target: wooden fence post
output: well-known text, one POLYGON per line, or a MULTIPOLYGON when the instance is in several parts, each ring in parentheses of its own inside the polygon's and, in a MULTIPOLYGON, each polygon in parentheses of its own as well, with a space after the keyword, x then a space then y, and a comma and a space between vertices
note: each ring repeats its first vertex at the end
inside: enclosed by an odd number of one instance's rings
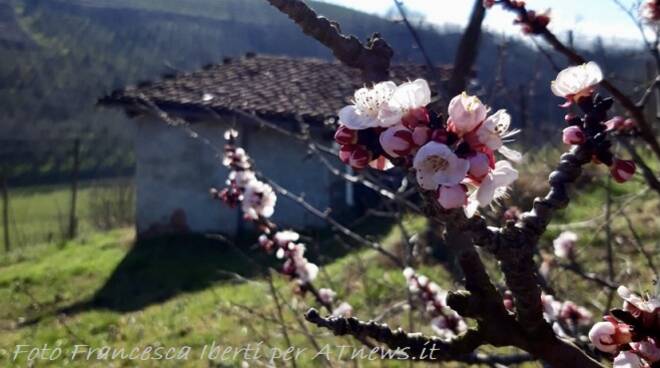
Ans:
POLYGON ((7 179, 3 174, 0 178, 0 183, 2 195, 2 204, 3 224, 3 228, 5 251, 9 252, 11 247, 10 243, 9 216, 9 197, 8 190, 7 179))
POLYGON ((80 161, 80 141, 77 137, 74 141, 73 154, 73 164, 71 182, 71 199, 70 204, 68 234, 67 233, 68 239, 73 239, 76 235, 77 226, 76 209, 77 198, 78 180, 80 161))

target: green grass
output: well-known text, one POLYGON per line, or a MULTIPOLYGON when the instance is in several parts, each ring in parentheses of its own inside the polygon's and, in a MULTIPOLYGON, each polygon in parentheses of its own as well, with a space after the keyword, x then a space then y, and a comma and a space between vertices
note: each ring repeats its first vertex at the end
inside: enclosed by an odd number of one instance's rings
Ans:
MULTIPOLYGON (((167 301, 149 305, 140 310, 124 313, 110 310, 94 309, 59 318, 54 310, 87 300, 103 285, 131 248, 127 244, 132 232, 125 230, 117 230, 109 233, 95 235, 86 239, 66 243, 62 250, 52 245, 35 246, 12 256, 0 266, 0 296, 2 303, 0 346, 4 349, 0 357, 0 361, 21 366, 27 364, 24 356, 16 362, 9 362, 14 346, 26 342, 71 348, 78 343, 96 346, 110 345, 118 347, 149 346, 191 346, 195 355, 187 362, 145 362, 139 366, 206 366, 207 362, 197 358, 204 345, 215 341, 219 344, 239 346, 263 340, 265 344, 278 348, 284 344, 276 326, 272 322, 274 310, 267 284, 262 277, 248 282, 217 281, 204 289, 191 292, 183 291, 167 301), (250 315, 238 305, 254 308, 267 317, 263 321, 250 315), (43 317, 34 324, 19 326, 22 322, 31 320, 35 315, 43 317)), ((376 255, 369 251, 363 251, 329 266, 320 281, 336 285, 341 297, 352 303, 358 310, 372 311, 364 316, 375 317, 378 306, 402 299, 403 279, 399 271, 381 265, 376 255), (363 271, 361 264, 370 266, 363 271)), ((275 276, 275 285, 288 305, 284 309, 289 326, 296 326, 295 316, 301 316, 310 298, 299 299, 294 306, 291 286, 283 277, 275 276)), ((296 345, 310 349, 307 339, 293 332, 299 327, 291 327, 292 342, 296 345)), ((77 359, 70 366, 107 366, 107 362, 92 362, 77 359)), ((165 268, 166 263, 159 261, 153 263, 161 267, 162 277, 167 278, 170 272, 183 272, 165 268)), ((54 362, 38 362, 39 366, 61 366, 62 360, 54 362)), ((204 275, 198 273, 189 276, 201 283, 205 281, 204 275)), ((337 342, 329 336, 318 336, 319 341, 337 342)), ((235 255, 235 264, 242 264, 235 255)), ((240 361, 224 362, 237 365, 240 361)), ((196 260, 203 264, 202 256, 196 260)))
MULTIPOLYGON (((66 237, 68 226, 71 196, 71 188, 66 185, 41 186, 10 188, 9 193, 9 225, 10 241, 13 248, 20 248, 43 242, 60 242, 66 237)), ((93 232, 106 215, 95 212, 93 204, 97 204, 104 200, 111 201, 117 200, 113 196, 119 188, 123 188, 127 185, 125 180, 108 180, 81 183, 79 189, 76 210, 76 217, 78 221, 78 233, 83 235, 93 232)), ((131 202, 124 205, 127 209, 126 218, 132 218, 133 206, 131 202)), ((4 239, 5 227, 0 225, 0 239, 4 239)), ((132 201, 129 197, 126 201, 132 201)))

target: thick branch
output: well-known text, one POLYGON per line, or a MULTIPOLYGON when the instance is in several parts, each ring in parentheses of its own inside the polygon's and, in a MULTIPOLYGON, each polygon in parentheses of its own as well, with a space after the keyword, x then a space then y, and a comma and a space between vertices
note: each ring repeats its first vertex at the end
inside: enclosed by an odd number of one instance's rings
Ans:
POLYGON ((474 64, 478 55, 479 43, 481 35, 482 23, 485 16, 485 9, 482 4, 482 0, 475 0, 473 8, 469 22, 459 44, 454 63, 452 75, 448 87, 449 96, 454 96, 465 90, 468 78, 470 76, 474 64))
POLYGON ((301 0, 268 0, 270 4, 289 16, 294 22, 298 24, 304 33, 314 38, 331 50, 336 58, 344 64, 362 70, 364 82, 377 82, 389 79, 389 72, 390 62, 393 55, 393 50, 378 34, 374 34, 365 47, 355 36, 342 34, 338 24, 318 15, 301 0))
POLYGON ((468 332, 449 342, 444 341, 439 338, 426 336, 416 333, 408 333, 401 329, 393 330, 386 324, 380 324, 372 321, 364 322, 354 318, 330 317, 324 318, 314 309, 310 309, 305 316, 308 321, 320 327, 328 329, 338 336, 350 335, 359 338, 369 338, 386 345, 394 351, 393 357, 399 356, 399 359, 413 359, 417 361, 459 360, 463 357, 469 359, 469 354, 483 343, 480 333, 476 330, 468 330, 468 332))

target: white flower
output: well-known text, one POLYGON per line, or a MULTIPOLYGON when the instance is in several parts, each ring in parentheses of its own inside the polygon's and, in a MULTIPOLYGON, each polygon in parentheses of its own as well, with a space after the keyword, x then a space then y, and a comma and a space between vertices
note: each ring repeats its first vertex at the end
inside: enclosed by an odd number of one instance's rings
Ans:
POLYGON ((228 177, 231 182, 231 180, 235 181, 237 186, 242 188, 246 186, 250 182, 256 179, 254 172, 249 170, 243 170, 241 171, 231 171, 228 177))
POLYGON ((645 366, 638 356, 632 352, 628 351, 621 351, 614 359, 613 364, 613 368, 641 368, 645 367, 645 366))
POLYGON ((619 286, 617 292, 622 299, 624 299, 624 309, 629 311, 634 314, 638 314, 639 312, 652 313, 660 313, 660 299, 656 298, 650 298, 646 300, 631 291, 631 290, 624 286, 619 286))
POLYGON ((406 280, 409 281, 415 274, 415 270, 410 267, 406 267, 402 272, 406 280))
POLYGON ((223 159, 222 164, 227 167, 233 167, 231 166, 239 167, 244 169, 248 169, 250 167, 249 158, 247 154, 243 148, 239 147, 234 149, 230 149, 225 152, 223 159))
POLYGON ((354 94, 353 105, 346 106, 339 111, 338 115, 340 123, 351 129, 358 130, 381 126, 386 127, 396 124, 395 117, 395 112, 388 111, 388 103, 397 88, 395 83, 388 81, 379 83, 370 88, 365 87, 357 90, 354 94), (389 124, 384 123, 380 117, 385 117, 389 124))
POLYGON ((236 139, 238 136, 238 131, 234 129, 229 129, 224 132, 224 138, 225 140, 236 139))
POLYGON ((301 262, 296 262, 296 272, 299 278, 302 283, 308 283, 312 281, 317 277, 319 270, 318 266, 310 262, 305 259, 301 262))
POLYGON ((479 127, 476 132, 479 142, 492 150, 497 150, 508 159, 516 162, 520 161, 522 157, 520 153, 514 150, 510 149, 504 145, 504 140, 513 136, 519 132, 518 130, 509 131, 511 121, 511 117, 506 110, 501 109, 486 119, 479 127))
POLYGON ((578 237, 574 232, 570 231, 564 231, 553 241, 554 253, 556 257, 565 259, 573 256, 575 247, 578 237))
POLYGON ((246 185, 244 193, 244 198, 241 204, 241 207, 246 217, 252 219, 256 219, 260 216, 268 218, 274 213, 274 208, 277 198, 271 186, 258 180, 253 180, 246 185))
POLYGON ((413 163, 415 169, 418 182, 421 187, 428 190, 435 190, 440 185, 445 185, 449 186, 456 185, 464 179, 469 169, 469 161, 464 159, 458 158, 450 148, 444 144, 432 141, 421 147, 415 156, 413 163))
POLYGON ((290 230, 284 230, 278 232, 274 235, 274 239, 278 244, 280 246, 284 246, 289 243, 298 241, 299 237, 300 237, 299 234, 294 231, 290 230))
POLYGON ((449 130, 461 136, 474 130, 486 117, 488 109, 479 99, 478 97, 468 95, 464 92, 461 94, 456 96, 450 101, 448 109, 449 117, 449 122, 448 126, 449 130))
POLYGON ((326 288, 322 288, 318 290, 319 297, 323 303, 332 303, 336 294, 332 289, 326 288))
POLYGON ((446 309, 442 315, 436 317, 431 320, 431 326, 435 333, 439 337, 444 340, 449 340, 468 330, 467 329, 467 325, 461 316, 451 309, 446 309))
POLYGON ((572 101, 576 101, 581 97, 591 94, 593 87, 603 80, 603 75, 601 70, 595 62, 588 62, 588 63, 576 66, 569 67, 561 71, 557 76, 555 80, 551 82, 551 90, 556 96, 565 98, 572 101))
POLYGON ((504 197, 508 188, 518 177, 518 171, 512 167, 508 161, 497 161, 495 167, 482 181, 477 189, 472 193, 468 199, 468 204, 465 209, 467 217, 472 217, 476 211, 478 207, 486 207, 494 200, 504 197))
POLYGON ((342 302, 338 307, 333 310, 332 315, 334 317, 349 317, 352 315, 353 309, 351 305, 345 302, 342 302))
POLYGON ((541 298, 544 314, 545 320, 549 322, 557 320, 561 311, 562 303, 554 299, 553 295, 542 294, 541 298))
POLYGON ((415 81, 403 83, 397 87, 387 104, 387 108, 382 110, 380 116, 382 123, 386 126, 391 126, 399 123, 402 117, 412 110, 428 105, 431 101, 431 92, 426 80, 422 79, 416 79, 415 81))

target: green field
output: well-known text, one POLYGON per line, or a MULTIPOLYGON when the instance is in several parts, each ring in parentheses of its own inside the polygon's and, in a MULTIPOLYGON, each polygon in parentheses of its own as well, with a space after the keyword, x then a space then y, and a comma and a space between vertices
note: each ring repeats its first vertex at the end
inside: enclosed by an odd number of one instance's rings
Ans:
MULTIPOLYGON (((66 237, 69 221, 71 197, 71 190, 69 186, 63 185, 42 186, 21 188, 9 188, 9 223, 10 241, 12 248, 21 248, 44 242, 61 243, 66 237)), ((83 182, 79 187, 76 211, 78 234, 85 235, 93 232, 101 228, 111 228, 112 223, 125 226, 131 223, 134 211, 132 190, 132 183, 127 179, 83 182)), ((5 227, 0 225, 0 239, 4 239, 5 227)))
MULTIPOLYGON (((205 345, 245 347, 262 341, 262 360, 256 366, 267 365, 270 354, 289 345, 285 333, 292 345, 304 349, 298 367, 321 366, 315 345, 332 347, 333 366, 353 366, 357 363, 338 360, 338 345, 358 344, 349 339, 335 337, 304 322, 300 317, 313 303, 312 298, 296 295, 290 282, 282 276, 273 275, 275 294, 271 292, 265 271, 272 263, 257 254, 250 236, 241 246, 206 238, 175 238, 133 246, 134 232, 128 228, 97 232, 89 220, 81 222, 81 234, 76 240, 58 243, 43 242, 19 248, 3 255, 0 262, 0 354, 1 366, 27 366, 27 353, 21 353, 16 361, 11 360, 18 345, 62 347, 64 356, 53 360, 33 361, 34 366, 107 367, 211 367, 242 366, 240 355, 225 360, 203 354, 205 345), (107 346, 117 349, 175 348, 183 360, 105 360, 92 352, 88 361, 84 345, 97 348, 107 346), (280 321, 273 294, 281 304, 284 324, 280 321), (75 345, 79 345, 77 357, 70 360, 75 345), (191 349, 187 356, 180 349, 186 346, 191 349), (246 259, 256 256, 256 263, 246 259)), ((326 263, 316 285, 331 285, 340 300, 347 300, 361 319, 379 318, 393 326, 409 327, 407 311, 394 308, 407 300, 403 276, 385 258, 370 250, 354 250, 326 263)), ((657 255, 660 223, 656 215, 660 204, 657 194, 645 191, 638 177, 633 183, 614 185, 611 193, 617 280, 639 290, 651 290, 653 276, 637 249, 623 213, 628 216, 647 253, 657 255)), ((567 224, 580 234, 579 258, 590 271, 606 273, 603 203, 607 175, 591 168, 577 187, 575 205, 561 215, 539 245, 543 251, 552 252, 551 240, 560 230, 558 225, 567 224)), ((555 269, 550 276, 557 294, 587 307, 599 318, 609 297, 595 285, 568 272, 555 269)), ((14 192, 16 208, 49 219, 66 201, 66 190, 36 189, 14 192)), ((534 192, 544 191, 537 179, 546 176, 543 162, 530 159, 512 196, 522 206, 534 192)), ((431 262, 418 268, 447 289, 456 288, 446 269, 431 262)), ((401 235, 397 226, 374 231, 374 236, 395 252, 401 248, 401 235)), ((414 310, 414 329, 429 333, 428 318, 414 310)), ((407 218, 405 223, 410 233, 422 231, 425 222, 420 218, 407 218)), ((40 229, 41 221, 23 216, 22 229, 40 229)), ((400 362, 363 361, 360 366, 408 366, 400 362)), ((494 260, 485 253, 484 258, 495 279, 499 281, 494 260)), ((92 188, 84 187, 82 205, 89 200, 92 188)), ((322 246, 339 249, 341 243, 325 240, 322 246)), ((281 361, 274 361, 275 366, 292 366, 281 361)), ((536 362, 524 367, 540 367, 536 362)))

